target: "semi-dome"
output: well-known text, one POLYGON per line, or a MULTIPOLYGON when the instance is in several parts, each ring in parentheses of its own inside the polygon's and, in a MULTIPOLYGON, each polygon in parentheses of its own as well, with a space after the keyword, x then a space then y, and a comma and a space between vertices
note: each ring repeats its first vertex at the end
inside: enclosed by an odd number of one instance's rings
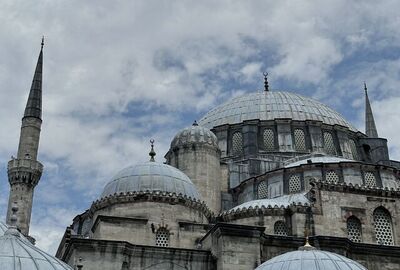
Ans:
POLYGON ((208 129, 197 124, 196 120, 192 126, 185 128, 177 133, 173 139, 171 143, 171 148, 182 146, 195 143, 198 144, 204 144, 212 146, 218 148, 218 140, 214 133, 208 129))
POLYGON ((292 93, 280 91, 264 91, 246 94, 242 96, 234 98, 208 112, 199 122, 203 126, 210 129, 214 127, 226 124, 237 124, 247 120, 259 119, 260 120, 271 120, 284 118, 289 119, 303 121, 308 120, 321 121, 326 124, 335 125, 335 124, 347 127, 353 131, 358 131, 337 112, 322 103, 307 97, 292 93))
POLYGON ((0 269, 3 270, 72 270, 73 268, 54 257, 42 251, 38 248, 24 240, 23 236, 18 232, 16 228, 9 228, 0 239, 0 269))
POLYGON ((101 198, 111 195, 132 192, 155 192, 170 193, 189 197, 194 200, 201 200, 200 196, 196 188, 187 175, 181 171, 169 165, 155 162, 153 161, 143 163, 128 167, 122 170, 114 176, 110 182, 106 185, 101 195, 101 198))
POLYGON ((285 253, 281 255, 275 257, 265 262, 254 270, 368 270, 364 266, 348 258, 335 253, 319 250, 307 244, 305 246, 300 248, 299 250, 285 253))

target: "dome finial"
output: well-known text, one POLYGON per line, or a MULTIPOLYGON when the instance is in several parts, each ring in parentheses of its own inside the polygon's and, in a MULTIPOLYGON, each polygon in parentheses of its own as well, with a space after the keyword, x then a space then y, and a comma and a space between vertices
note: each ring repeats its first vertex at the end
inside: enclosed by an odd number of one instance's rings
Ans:
POLYGON ((198 126, 198 124, 196 120, 195 119, 192 125, 193 126, 198 126))
POLYGON ((154 150, 154 141, 155 143, 154 139, 152 139, 150 140, 151 146, 151 151, 149 153, 150 157, 150 161, 153 162, 155 162, 155 158, 154 157, 156 156, 156 152, 154 150))
POLYGON ((268 77, 268 72, 265 72, 263 73, 264 77, 264 88, 266 89, 264 89, 266 92, 269 91, 269 86, 268 79, 267 75, 268 77))
POLYGON ((17 213, 19 209, 17 204, 18 203, 14 202, 12 207, 11 209, 12 213, 10 219, 9 229, 4 234, 11 235, 19 236, 19 233, 17 225, 18 220, 17 213))

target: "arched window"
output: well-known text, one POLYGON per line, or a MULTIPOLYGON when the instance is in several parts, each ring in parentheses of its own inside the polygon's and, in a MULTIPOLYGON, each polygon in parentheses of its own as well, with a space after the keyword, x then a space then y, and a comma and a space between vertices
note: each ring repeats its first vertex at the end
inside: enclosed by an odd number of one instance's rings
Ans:
POLYGON ((270 151, 276 150, 275 149, 275 139, 274 132, 272 129, 268 128, 264 130, 263 135, 263 141, 265 149, 265 150, 270 151))
POLYGON ((377 186, 376 181, 375 175, 371 172, 365 172, 364 175, 364 181, 366 186, 369 187, 373 188, 377 186))
POLYGON ((232 148, 233 154, 241 154, 243 149, 243 143, 242 136, 241 132, 235 132, 232 137, 232 148))
POLYGON ((357 149, 355 141, 352 139, 350 139, 349 142, 350 147, 353 159, 356 160, 360 159, 359 158, 357 149))
POLYGON ((289 193, 296 193, 301 191, 301 180, 299 175, 291 175, 289 179, 289 193))
POLYGON ((347 220, 347 229, 348 237, 351 241, 356 242, 361 242, 362 240, 362 229, 360 220, 356 217, 354 216, 350 216, 347 220))
POLYGON ((336 149, 333 138, 332 134, 329 132, 325 132, 323 133, 324 141, 324 148, 326 153, 332 155, 336 155, 336 149))
POLYGON ((296 151, 306 151, 305 136, 305 134, 303 130, 301 129, 295 129, 294 131, 294 135, 295 147, 296 151))
POLYGON ((380 207, 374 210, 373 216, 375 231, 375 236, 377 244, 386 245, 394 245, 393 232, 392 225, 392 221, 390 213, 385 209, 382 207, 380 207))
POLYGON ((156 246, 164 247, 168 247, 169 245, 169 241, 170 235, 169 230, 168 230, 164 227, 160 227, 156 232, 156 246))
POLYGON ((328 171, 325 176, 325 179, 327 183, 337 184, 339 181, 339 177, 335 171, 328 171))
POLYGON ((258 199, 263 199, 268 197, 268 186, 266 181, 263 181, 259 183, 257 191, 258 199))
POLYGON ((274 228, 274 234, 277 235, 287 236, 288 234, 288 232, 286 224, 284 221, 277 221, 276 223, 275 221, 274 228))

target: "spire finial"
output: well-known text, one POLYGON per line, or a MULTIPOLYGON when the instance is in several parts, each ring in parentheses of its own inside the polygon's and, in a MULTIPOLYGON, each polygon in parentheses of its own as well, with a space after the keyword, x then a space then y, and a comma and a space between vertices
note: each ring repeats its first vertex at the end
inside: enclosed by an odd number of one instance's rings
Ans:
POLYGON ((41 45, 41 49, 43 49, 44 43, 44 34, 42 37, 41 45))
POLYGON ((193 126, 198 126, 198 124, 196 120, 195 119, 192 125, 193 126))
POLYGON ((267 75, 268 77, 268 73, 266 72, 263 73, 264 77, 264 89, 265 91, 269 91, 269 86, 268 79, 267 75))
POLYGON ((364 82, 364 89, 367 94, 367 86, 365 80, 364 82))
POLYGON ((150 157, 150 161, 153 162, 155 162, 155 158, 154 157, 156 156, 156 152, 154 150, 154 141, 155 143, 154 139, 152 139, 150 140, 151 146, 151 151, 149 153, 150 157))

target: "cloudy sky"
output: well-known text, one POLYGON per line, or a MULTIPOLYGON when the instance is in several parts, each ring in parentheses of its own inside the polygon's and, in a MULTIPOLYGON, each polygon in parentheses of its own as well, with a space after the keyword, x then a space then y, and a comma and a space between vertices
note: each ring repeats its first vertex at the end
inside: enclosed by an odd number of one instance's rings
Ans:
POLYGON ((2 127, 0 134, 0 219, 5 219, 9 188, 5 166, 11 155, 16 155, 21 120, 40 47, 41 36, 45 34, 43 98, 43 122, 39 158, 45 166, 45 172, 35 192, 31 232, 40 247, 54 254, 64 230, 74 216, 84 211, 99 195, 106 182, 119 170, 128 165, 148 160, 149 138, 156 139, 157 160, 161 162, 172 138, 179 129, 189 125, 210 109, 234 96, 263 88, 262 71, 269 71, 270 88, 290 91, 318 99, 338 111, 363 132, 364 109, 363 81, 367 82, 379 133, 383 137, 388 138, 392 159, 400 159, 400 141, 396 135, 400 133, 400 48, 400 1, 350 1, 346 0, 304 1, 123 1, 39 0, 35 1, 1 0, 0 5, 0 120, 2 127))

